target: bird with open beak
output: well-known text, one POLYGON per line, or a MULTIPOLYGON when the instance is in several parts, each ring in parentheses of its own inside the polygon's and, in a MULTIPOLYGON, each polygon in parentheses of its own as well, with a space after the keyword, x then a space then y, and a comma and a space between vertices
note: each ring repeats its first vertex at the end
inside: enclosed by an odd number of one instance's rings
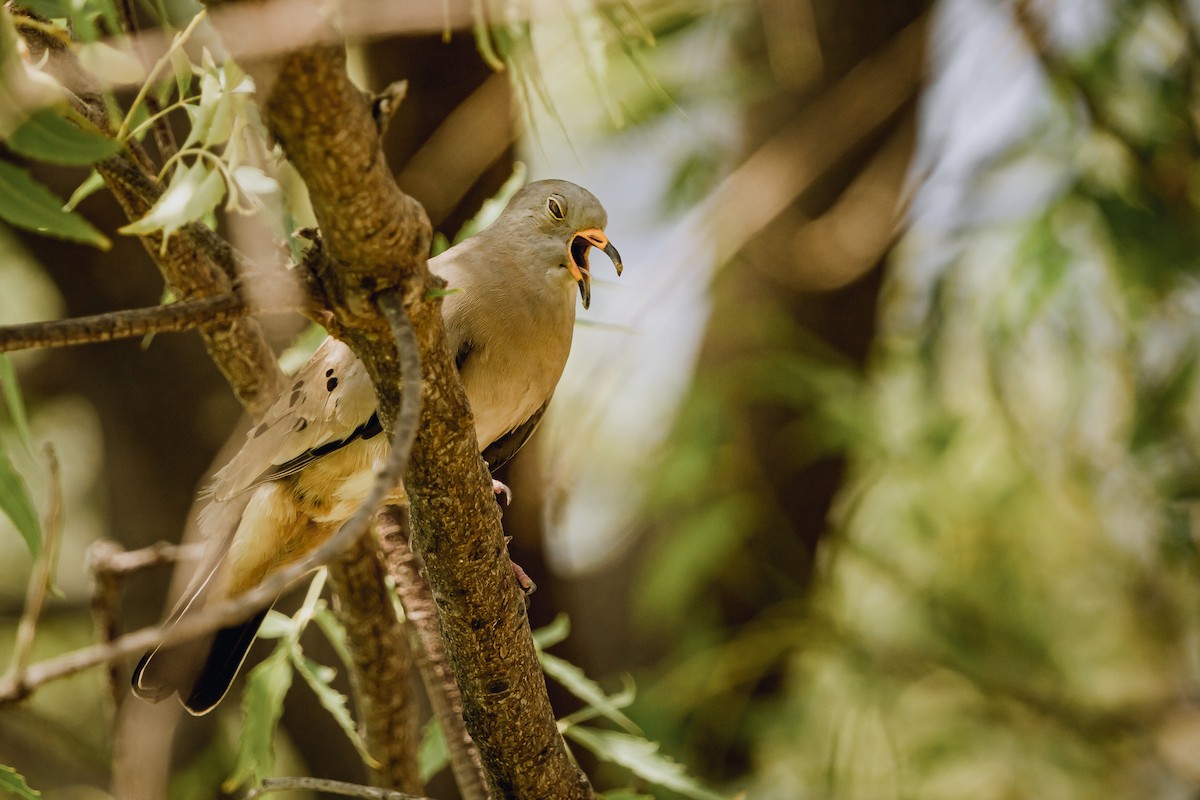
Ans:
MULTIPOLYGON (((621 257, 604 232, 608 215, 593 194, 565 180, 534 181, 519 191, 492 225, 429 261, 430 270, 445 279, 452 292, 442 300, 444 329, 471 407, 480 450, 493 471, 510 459, 538 427, 566 363, 573 335, 576 287, 586 310, 591 304, 590 248, 603 250, 621 274, 621 257)), ((301 558, 340 527, 364 501, 390 447, 378 418, 375 393, 364 366, 341 341, 328 337, 258 424, 233 459, 216 473, 200 523, 210 554, 170 618, 173 622, 208 605, 247 592, 274 570, 301 558)), ((155 702, 176 693, 191 714, 206 714, 225 696, 266 614, 264 609, 245 621, 203 637, 146 652, 133 673, 134 693, 155 702)))

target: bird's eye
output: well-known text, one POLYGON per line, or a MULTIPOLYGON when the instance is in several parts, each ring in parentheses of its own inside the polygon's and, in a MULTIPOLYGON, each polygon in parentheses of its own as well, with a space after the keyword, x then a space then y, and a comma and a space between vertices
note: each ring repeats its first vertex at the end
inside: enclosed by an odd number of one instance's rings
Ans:
POLYGON ((556 196, 550 196, 546 202, 546 208, 551 217, 556 220, 561 221, 565 219, 565 201, 556 196))

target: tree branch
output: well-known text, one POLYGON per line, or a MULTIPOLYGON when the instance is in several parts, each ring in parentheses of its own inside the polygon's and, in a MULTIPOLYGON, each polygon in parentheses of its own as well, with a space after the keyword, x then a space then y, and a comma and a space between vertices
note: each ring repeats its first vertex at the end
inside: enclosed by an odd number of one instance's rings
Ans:
MULTIPOLYGON (((285 380, 257 321, 246 317, 230 320, 226 325, 200 331, 207 350, 235 392, 237 398, 252 416, 259 417, 283 389, 285 380)), ((214 243, 215 234, 204 226, 194 222, 171 235, 164 249, 160 233, 139 237, 169 287, 183 300, 230 293, 236 275, 231 248, 214 243), (230 256, 227 262, 214 259, 214 252, 230 256)), ((41 24, 28 24, 28 20, 45 21, 26 9, 14 8, 13 21, 26 44, 31 61, 45 61, 44 69, 72 88, 70 104, 102 131, 113 134, 103 96, 77 62, 65 41, 46 34, 41 24)), ((162 186, 146 173, 151 161, 140 144, 131 139, 125 143, 126 152, 99 161, 94 165, 130 221, 142 218, 162 194, 162 186)))
POLYGON ((390 343, 378 335, 377 307, 386 312, 402 298, 415 327, 426 375, 423 387, 425 411, 405 483, 411 501, 414 546, 427 567, 449 659, 462 691, 465 721, 497 797, 594 798, 589 782, 570 758, 557 727, 528 626, 524 598, 513 578, 488 471, 479 453, 467 399, 446 346, 438 298, 429 295, 435 283, 425 266, 431 232, 422 208, 398 189, 384 160, 368 99, 348 81, 343 48, 313 47, 294 52, 254 72, 265 120, 306 185, 328 254, 330 268, 317 275, 349 345, 362 360, 374 384, 384 420, 390 417, 399 386, 409 387, 412 376, 397 369, 390 343), (402 295, 379 295, 380 288, 401 288, 402 295))
POLYGON ((0 327, 0 352, 43 347, 56 347, 112 341, 118 339, 141 337, 150 334, 182 331, 211 326, 222 326, 250 312, 243 299, 233 292, 218 295, 147 308, 124 310, 89 316, 0 327))
POLYGON ((417 655, 416 661, 433 714, 441 729, 449 754, 450 767, 463 800, 486 800, 490 797, 479 754, 464 724, 462 697, 447 659, 439 625, 436 606, 427 581, 421 573, 415 556, 407 544, 410 533, 407 508, 389 505, 377 515, 376 529, 383 549, 386 566, 402 605, 417 655))

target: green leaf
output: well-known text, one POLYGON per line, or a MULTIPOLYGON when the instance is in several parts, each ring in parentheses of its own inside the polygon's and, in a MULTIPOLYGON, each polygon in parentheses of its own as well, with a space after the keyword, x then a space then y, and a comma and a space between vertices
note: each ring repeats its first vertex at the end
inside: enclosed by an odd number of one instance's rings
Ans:
POLYGON ((327 606, 321 605, 313 612, 313 619, 331 644, 338 655, 343 664, 348 665, 353 663, 349 652, 345 630, 332 612, 327 606))
POLYGON ((450 247, 450 242, 446 235, 440 231, 436 231, 433 235, 430 256, 431 258, 439 255, 450 247))
POLYGON ((348 698, 329 685, 336 674, 336 670, 320 664, 305 656, 296 648, 292 653, 292 662, 297 671, 315 693, 322 706, 330 713, 354 746, 364 763, 373 768, 377 768, 381 765, 369 752, 348 709, 348 698))
POLYGON ((40 792, 29 787, 24 778, 11 767, 0 765, 0 793, 6 793, 22 800, 37 800, 42 797, 40 792))
POLYGON ((223 791, 230 792, 247 783, 258 783, 272 770, 274 755, 273 746, 275 734, 282 711, 283 700, 291 684, 293 676, 290 641, 285 641, 265 660, 251 671, 248 676, 243 700, 244 720, 237 759, 232 775, 223 783, 223 791))
POLYGON ((604 792, 598 796, 603 800, 656 800, 652 795, 648 795, 628 789, 614 789, 604 792))
POLYGON ((85 199, 104 187, 106 182, 94 169, 72 194, 64 208, 68 211, 72 211, 85 199))
POLYGON ((62 202, 44 186, 33 179, 26 171, 6 162, 0 161, 0 219, 18 227, 71 241, 82 242, 106 251, 111 245, 111 241, 80 216, 63 209, 62 202))
POLYGON ((268 640, 275 639, 280 639, 292 636, 297 625, 292 618, 272 609, 267 614, 257 634, 259 638, 268 640))
POLYGON ((87 165, 116 153, 121 149, 120 143, 98 133, 81 129, 69 122, 52 109, 42 109, 36 113, 5 139, 6 145, 15 152, 30 158, 52 163, 75 165, 87 165))
POLYGON ((42 538, 41 526, 26 482, 16 469, 3 446, 0 443, 0 509, 11 521, 23 538, 32 556, 36 557, 40 554, 42 538))
POLYGON ((214 209, 224 195, 225 183, 221 172, 212 168, 203 161, 198 161, 189 166, 181 166, 175 170, 165 191, 144 217, 120 228, 121 233, 141 235, 162 231, 164 247, 168 237, 176 230, 191 222, 198 220, 214 209))
POLYGON ((420 783, 425 784, 449 764, 449 753, 442 729, 435 719, 430 719, 424 727, 418 751, 418 760, 420 783))
POLYGON ((533 632, 533 638, 536 646, 540 651, 553 646, 563 641, 570 635, 570 620, 568 615, 560 612, 550 624, 533 632))
POLYGON ((591 709, 614 722, 631 733, 641 733, 635 723, 619 710, 629 705, 634 698, 632 691, 624 692, 620 698, 610 697, 597 683, 586 676, 582 669, 562 659, 540 651, 539 656, 544 672, 565 687, 574 695, 585 702, 591 709))
POLYGON ((659 744, 640 737, 613 731, 575 726, 566 729, 565 734, 601 759, 623 766, 647 782, 664 787, 695 800, 726 800, 726 796, 708 789, 686 773, 685 767, 659 752, 659 744))
POLYGON ((27 450, 32 450, 32 440, 28 425, 28 421, 26 411, 15 370, 8 356, 0 353, 0 387, 9 416, 18 435, 27 450))
MULTIPOLYGON (((191 86, 194 76, 191 62, 184 48, 179 46, 174 46, 170 53, 170 58, 175 85, 180 99, 185 98, 191 86)), ((177 33, 175 39, 177 40, 181 34, 177 33)))

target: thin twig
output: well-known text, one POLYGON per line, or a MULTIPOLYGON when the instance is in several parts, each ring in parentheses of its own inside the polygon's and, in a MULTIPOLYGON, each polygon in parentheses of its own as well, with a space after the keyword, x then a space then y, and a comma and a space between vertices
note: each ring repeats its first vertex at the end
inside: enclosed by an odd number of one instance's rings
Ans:
MULTIPOLYGON (((109 644, 120 636, 121 627, 119 621, 121 590, 119 573, 96 568, 96 564, 108 559, 112 554, 124 552, 120 545, 112 540, 103 539, 95 542, 88 549, 85 559, 93 574, 94 585, 91 597, 91 606, 94 625, 100 642, 109 644)), ((106 672, 108 693, 107 704, 111 721, 115 720, 125 692, 123 678, 119 663, 109 662, 106 672)))
POLYGON ((204 543, 183 544, 179 545, 163 541, 136 550, 128 551, 112 540, 98 540, 88 549, 87 562, 90 571, 96 575, 106 575, 123 576, 149 568, 160 566, 169 566, 181 561, 197 560, 203 555, 204 543))
MULTIPOLYGON (((155 95, 151 93, 146 96, 146 107, 153 121, 152 128, 161 163, 170 163, 178 148, 174 133, 166 116, 161 114, 162 108, 155 95)), ((122 28, 131 38, 131 44, 140 61, 146 61, 145 44, 140 35, 137 14, 132 0, 118 0, 115 5, 122 28)))
POLYGON ((379 304, 397 342, 400 363, 404 376, 400 409, 392 426, 393 436, 389 455, 366 500, 340 530, 315 549, 308 557, 269 576, 257 587, 232 600, 209 607, 168 627, 163 625, 145 628, 121 637, 109 644, 95 645, 32 665, 23 674, 11 676, 0 682, 0 705, 20 701, 40 685, 154 646, 174 644, 244 619, 249 614, 271 603, 283 592, 314 569, 327 565, 367 531, 376 511, 398 484, 407 466, 420 416, 421 396, 421 366, 414 333, 398 294, 388 293, 380 296, 379 304))
POLYGON ((366 800, 430 800, 430 798, 387 789, 326 779, 307 777, 280 777, 264 779, 261 784, 248 792, 243 800, 253 800, 271 792, 294 790, 308 790, 359 798, 366 800))
MULTIPOLYGON (((177 545, 161 542, 133 551, 127 551, 117 542, 101 538, 88 547, 85 561, 95 583, 91 598, 92 614, 99 641, 105 644, 113 643, 121 635, 120 616, 121 578, 134 572, 157 566, 173 565, 179 561, 198 559, 202 553, 203 544, 177 545)), ((127 692, 124 676, 118 662, 112 661, 108 663, 107 676, 110 708, 114 716, 127 692)))
POLYGON ((124 310, 89 316, 0 327, 0 352, 42 347, 56 347, 103 342, 160 333, 177 332, 226 324, 250 313, 301 312, 299 308, 252 309, 238 293, 228 292, 217 295, 146 308, 124 310))
POLYGON ((58 460, 52 445, 47 444, 44 449, 50 480, 50 495, 43 521, 44 537, 36 568, 27 588, 25 608, 18 625, 12 662, 7 680, 19 680, 27 668, 36 632, 37 625, 56 566, 61 536, 61 478, 58 460))
POLYGON ((487 800, 490 796, 478 751, 470 737, 462 717, 462 697, 447 658, 433 595, 426 578, 421 574, 416 557, 408 544, 409 533, 408 510, 401 506, 387 506, 377 516, 377 527, 388 571, 404 610, 414 642, 417 664, 433 714, 441 729, 448 749, 451 770, 463 800, 487 800))

